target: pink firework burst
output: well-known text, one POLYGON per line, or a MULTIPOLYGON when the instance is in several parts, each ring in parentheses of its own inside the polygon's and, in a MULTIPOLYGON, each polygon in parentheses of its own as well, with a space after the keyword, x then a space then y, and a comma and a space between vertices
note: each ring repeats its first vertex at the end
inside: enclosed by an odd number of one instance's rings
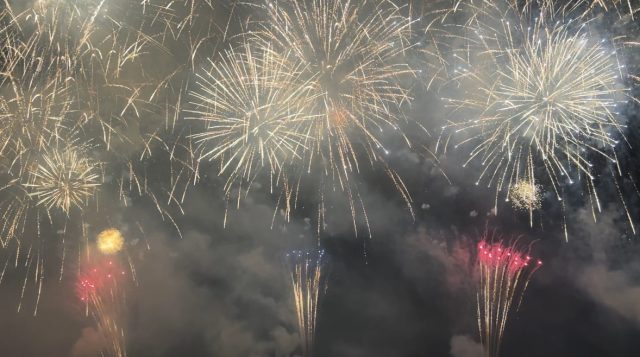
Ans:
POLYGON ((506 244, 502 240, 490 241, 485 235, 477 246, 477 267, 478 271, 477 300, 477 319, 481 342, 483 346, 484 357, 497 357, 500 353, 500 347, 509 316, 513 309, 518 310, 532 274, 542 265, 542 261, 533 259, 529 254, 529 249, 525 250, 519 248, 517 238, 506 244))
POLYGON ((87 314, 92 316, 96 323, 97 328, 108 343, 102 348, 101 356, 126 357, 126 349, 125 328, 126 324, 126 297, 127 275, 118 260, 92 257, 96 259, 88 263, 80 273, 76 285, 76 291, 79 299, 85 304, 87 314))
POLYGON ((503 244, 503 242, 492 243, 485 240, 483 240, 478 243, 477 250, 479 264, 485 265, 486 267, 495 269, 504 268, 512 276, 517 274, 530 267, 536 269, 543 264, 541 260, 534 260, 531 256, 526 253, 519 251, 514 244, 508 246, 503 244))

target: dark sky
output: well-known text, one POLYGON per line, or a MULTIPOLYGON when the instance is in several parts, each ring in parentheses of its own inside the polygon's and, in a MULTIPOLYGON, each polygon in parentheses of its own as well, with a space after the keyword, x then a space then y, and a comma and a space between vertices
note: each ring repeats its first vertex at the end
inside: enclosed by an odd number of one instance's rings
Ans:
MULTIPOLYGON (((136 269, 138 285, 129 290, 127 334, 128 357, 216 356, 229 357, 300 356, 292 292, 282 258, 283 252, 319 241, 330 256, 328 286, 318 314, 316 357, 406 357, 423 356, 480 357, 475 314, 473 282, 464 265, 465 253, 487 227, 508 236, 522 235, 526 241, 536 241, 532 252, 545 263, 533 277, 520 310, 511 316, 504 339, 502 357, 570 357, 639 356, 640 344, 640 242, 631 232, 613 185, 605 176, 599 182, 603 209, 594 223, 588 201, 578 194, 567 202, 565 211, 570 241, 564 242, 560 204, 547 198, 530 228, 528 216, 501 203, 497 217, 492 212, 494 191, 474 184, 478 167, 461 168, 461 153, 451 152, 437 165, 423 149, 408 150, 400 141, 390 146, 389 162, 402 176, 412 196, 416 219, 412 219, 398 194, 381 174, 366 171, 357 177, 370 221, 372 239, 362 232, 356 237, 339 193, 328 196, 327 229, 317 238, 306 208, 294 213, 288 223, 278 213, 272 228, 274 199, 265 188, 254 190, 238 210, 231 209, 225 229, 223 222, 225 205, 215 167, 202 167, 203 179, 187 193, 183 214, 174 215, 183 235, 180 239, 172 225, 156 215, 152 202, 134 199, 132 208, 99 213, 92 221, 104 219, 124 231, 136 269), (144 228, 144 235, 138 234, 137 224, 144 228)), ((73 273, 65 274, 60 281, 54 272, 45 282, 37 314, 33 317, 34 294, 27 294, 22 311, 16 312, 25 269, 9 270, 0 285, 0 357, 91 357, 100 343, 92 320, 84 316, 83 305, 76 300, 73 273)), ((436 92, 415 89, 411 117, 434 131, 421 144, 432 148, 446 112, 436 92)), ((629 146, 621 155, 625 172, 640 178, 636 149, 640 144, 637 104, 625 109, 629 146)), ((623 193, 636 223, 640 204, 632 189, 623 187, 623 193)), ((217 23, 222 23, 228 8, 220 2, 217 23)), ((246 20, 251 13, 245 8, 234 15, 246 20)), ((626 30, 637 31, 632 22, 626 30)), ((303 196, 303 205, 312 199, 303 196)), ((49 252, 55 260, 56 250, 49 252)))

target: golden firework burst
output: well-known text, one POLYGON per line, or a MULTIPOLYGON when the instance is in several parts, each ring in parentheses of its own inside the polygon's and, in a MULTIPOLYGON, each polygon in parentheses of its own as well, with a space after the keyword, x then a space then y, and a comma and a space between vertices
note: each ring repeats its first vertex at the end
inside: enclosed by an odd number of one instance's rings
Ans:
POLYGON ((114 228, 110 228, 103 231, 98 234, 97 239, 97 245, 99 250, 104 254, 109 255, 117 253, 121 251, 124 245, 124 238, 122 234, 119 230, 114 228))
POLYGON ((38 205, 43 205, 48 211, 56 208, 61 210, 68 215, 71 208, 76 207, 82 209, 94 195, 96 189, 101 183, 97 165, 74 148, 67 148, 62 150, 47 150, 39 162, 33 165, 34 169, 31 173, 29 182, 23 185, 31 189, 30 196, 36 197, 38 205))

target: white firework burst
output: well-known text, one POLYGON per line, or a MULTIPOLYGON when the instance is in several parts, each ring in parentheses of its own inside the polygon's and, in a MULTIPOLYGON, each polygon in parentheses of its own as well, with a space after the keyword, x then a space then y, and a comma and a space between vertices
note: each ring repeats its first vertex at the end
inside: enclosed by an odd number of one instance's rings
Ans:
POLYGON ((455 50, 451 61, 456 63, 451 83, 462 89, 460 95, 454 95, 446 100, 464 120, 455 119, 445 127, 445 131, 459 137, 456 148, 467 148, 469 156, 464 165, 476 162, 482 166, 476 183, 496 187, 496 203, 500 192, 508 192, 517 182, 532 180, 549 188, 561 200, 564 186, 582 180, 598 208, 599 204, 595 188, 594 162, 601 159, 617 166, 616 147, 619 141, 624 139, 623 130, 625 126, 617 112, 629 100, 628 89, 624 83, 625 69, 621 62, 618 45, 614 40, 599 39, 591 29, 588 21, 575 21, 565 17, 561 11, 543 13, 546 17, 536 17, 508 2, 493 3, 486 1, 478 4, 468 0, 455 11, 467 11, 467 20, 459 37, 464 45, 455 50))
POLYGON ((94 196, 96 189, 101 183, 98 166, 75 148, 66 148, 62 150, 55 149, 46 151, 39 161, 33 164, 29 182, 23 185, 31 189, 29 195, 37 199, 37 205, 41 205, 48 210, 59 209, 68 215, 72 207, 83 209, 89 200, 94 196))

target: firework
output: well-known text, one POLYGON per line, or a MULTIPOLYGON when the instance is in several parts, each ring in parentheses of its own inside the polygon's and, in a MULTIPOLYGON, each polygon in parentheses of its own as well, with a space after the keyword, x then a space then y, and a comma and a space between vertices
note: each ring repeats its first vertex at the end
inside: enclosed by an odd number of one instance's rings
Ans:
POLYGON ((11 47, 4 53, 11 55, 13 61, 5 62, 10 68, 34 79, 57 76, 66 71, 80 75, 84 73, 91 60, 91 35, 94 31, 96 16, 101 10, 105 1, 95 4, 92 0, 77 5, 62 1, 25 1, 12 4, 5 2, 3 8, 2 17, 5 27, 3 33, 10 41, 11 47))
POLYGON ((73 220, 83 222, 82 215, 72 214, 75 207, 82 211, 94 197, 101 180, 99 165, 88 156, 89 142, 83 142, 77 134, 81 132, 76 120, 81 120, 81 116, 74 106, 74 87, 70 81, 64 81, 55 76, 36 80, 29 71, 24 77, 19 73, 4 73, 0 75, 1 90, 0 101, 0 121, 2 125, 0 132, 0 166, 2 170, 0 177, 0 204, 4 212, 0 217, 0 241, 6 250, 5 267, 12 261, 14 267, 27 267, 18 310, 22 307, 22 298, 27 290, 27 281, 32 278, 36 287, 37 301, 39 301, 44 275, 44 251, 50 246, 63 245, 62 260, 66 255, 67 248, 64 237, 68 229, 67 223, 73 220), (58 236, 41 240, 43 232, 63 232, 58 236))
POLYGON ((111 255, 117 253, 121 251, 124 245, 124 239, 121 232, 118 229, 112 228, 103 231, 98 234, 97 239, 97 245, 100 252, 107 255, 111 255))
POLYGON ((296 308, 299 332, 302 343, 303 356, 308 357, 312 355, 315 336, 316 320, 320 300, 326 289, 326 259, 324 250, 311 251, 292 251, 286 255, 286 263, 291 277, 296 308))
POLYGON ((91 314, 97 325, 98 330, 105 338, 108 344, 102 352, 103 356, 126 357, 126 349, 124 323, 126 282, 127 274, 114 259, 106 259, 88 265, 80 274, 76 286, 78 298, 85 304, 87 314, 91 314))
MULTIPOLYGON (((50 242, 40 242, 41 230, 48 226, 52 218, 51 214, 71 207, 71 199, 68 207, 64 203, 64 193, 45 183, 45 175, 41 169, 54 169, 43 161, 50 154, 57 152, 56 148, 66 146, 65 141, 71 135, 70 131, 73 126, 63 125, 66 119, 76 117, 72 106, 73 100, 71 88, 67 82, 61 82, 54 78, 41 81, 31 81, 5 73, 0 75, 1 92, 0 99, 0 122, 2 126, 0 133, 0 166, 2 170, 0 177, 0 206, 3 212, 0 218, 0 240, 8 255, 5 262, 5 268, 12 259, 14 266, 27 266, 27 272, 20 296, 24 296, 28 279, 33 278, 37 288, 37 295, 39 300, 43 277, 44 259, 40 253, 50 242), (56 197, 52 202, 49 211, 45 207, 45 200, 38 204, 38 199, 33 184, 42 184, 48 193, 56 197)), ((75 199, 90 198, 82 190, 67 186, 75 203, 80 203, 75 199)), ((67 172, 72 180, 75 176, 75 172, 67 172)), ((90 173, 87 177, 90 182, 93 178, 90 173)), ((18 308, 22 307, 22 298, 18 308)))
POLYGON ((536 261, 518 248, 517 241, 513 243, 491 242, 483 239, 477 246, 477 267, 479 271, 479 278, 477 294, 477 302, 478 326, 485 357, 495 357, 499 355, 501 343, 510 312, 518 309, 532 274, 543 264, 540 260, 536 261))
POLYGON ((560 2, 556 0, 530 0, 526 2, 528 8, 536 4, 542 12, 550 11, 554 12, 557 11, 581 18, 588 18, 599 12, 613 12, 621 19, 627 16, 634 20, 634 16, 638 9, 634 7, 631 0, 578 0, 564 1, 560 2))
MULTIPOLYGON (((386 137, 392 133, 404 135, 401 127, 404 121, 399 108, 409 99, 407 90, 402 86, 402 77, 414 74, 402 59, 408 46, 411 19, 402 15, 402 10, 389 1, 376 2, 372 1, 344 2, 332 0, 290 2, 277 1, 260 6, 267 20, 258 22, 256 31, 250 31, 244 35, 252 38, 266 51, 277 58, 271 62, 290 71, 286 77, 277 76, 272 79, 243 76, 254 81, 253 88, 264 88, 264 81, 273 82, 281 91, 290 92, 293 86, 295 94, 285 103, 287 110, 297 112, 301 106, 304 120, 296 113, 281 125, 280 135, 287 132, 289 137, 285 142, 277 135, 272 136, 271 142, 285 144, 276 151, 287 151, 291 169, 284 174, 279 202, 284 202, 286 218, 296 205, 297 197, 309 180, 319 181, 318 230, 324 225, 324 192, 339 191, 347 198, 355 226, 359 203, 366 218, 363 202, 356 185, 350 177, 362 170, 362 163, 367 162, 373 167, 382 167, 410 207, 410 198, 399 176, 389 168, 384 157, 388 152, 385 148, 386 137)), ((247 160, 239 166, 243 175, 256 165, 247 160)), ((254 160, 266 161, 270 151, 269 147, 254 160)), ((256 157, 243 150, 238 153, 237 159, 256 157)), ((250 63, 242 63, 240 75, 247 68, 255 67, 250 63)), ((268 165, 278 167, 273 158, 268 165)), ((228 115, 225 108, 221 108, 221 115, 228 115)), ((239 108, 246 108, 248 103, 240 103, 239 108)), ((238 143, 247 142, 247 134, 238 143)), ((227 150, 224 145, 216 150, 227 150)), ((217 69, 224 69, 224 62, 217 69)))
POLYGON ((299 85, 297 75, 302 70, 300 65, 293 67, 270 49, 246 43, 240 49, 227 51, 219 63, 211 62, 210 68, 197 78, 197 86, 192 93, 194 103, 193 118, 205 122, 204 131, 192 135, 199 147, 200 159, 216 160, 220 165, 219 174, 226 177, 225 193, 228 199, 233 189, 237 189, 238 203, 242 194, 242 185, 246 185, 248 190, 255 177, 265 170, 272 177, 280 178, 292 161, 299 160, 299 151, 306 138, 300 129, 303 123, 309 119, 309 115, 304 114, 302 104, 307 95, 305 87, 299 85))
POLYGON ((378 4, 366 1, 355 3, 330 0, 290 2, 268 5, 270 21, 262 33, 278 50, 291 49, 294 57, 307 65, 302 77, 308 79, 312 92, 308 103, 309 111, 318 115, 309 124, 307 130, 315 148, 313 152, 346 177, 349 171, 356 169, 358 158, 355 146, 362 145, 374 156, 383 150, 382 129, 398 129, 401 121, 397 111, 403 102, 408 100, 407 91, 399 84, 401 75, 412 73, 406 64, 398 62, 407 47, 411 20, 401 15, 400 9, 385 1, 378 4))
POLYGON ((22 82, 10 77, 4 77, 7 86, 5 95, 0 96, 0 122, 2 126, 0 133, 0 153, 2 153, 2 160, 8 171, 17 176, 21 176, 26 174, 25 166, 34 160, 37 153, 44 150, 53 143, 64 140, 63 133, 69 131, 63 128, 65 120, 74 117, 76 113, 72 107, 73 103, 72 88, 69 84, 55 80, 48 80, 41 84, 36 84, 32 82, 22 82))
POLYGON ((459 94, 445 100, 464 120, 455 120, 443 130, 459 138, 454 147, 468 151, 468 158, 463 166, 476 162, 482 165, 476 184, 485 184, 496 189, 496 205, 501 192, 509 192, 518 182, 534 180, 554 193, 560 201, 565 186, 578 182, 583 183, 596 208, 600 209, 595 183, 594 165, 601 160, 617 167, 616 147, 623 136, 624 124, 617 113, 629 99, 623 78, 627 75, 621 61, 617 42, 602 39, 591 31, 589 21, 577 21, 563 17, 562 12, 545 12, 539 18, 509 3, 465 2, 456 10, 466 13, 467 21, 461 28, 458 41, 464 44, 464 50, 452 50, 451 60, 455 65, 450 82, 459 88, 459 94))
POLYGON ((37 198, 37 204, 45 206, 49 210, 56 208, 68 215, 70 209, 74 206, 82 209, 93 196, 97 186, 101 185, 97 166, 71 147, 60 151, 46 151, 32 174, 33 178, 25 186, 32 189, 31 195, 37 198))
MULTIPOLYGON (((39 302, 44 277, 56 274, 44 273, 44 262, 52 250, 61 259, 59 271, 62 277, 68 257, 80 257, 88 241, 87 219, 92 216, 87 210, 103 210, 113 197, 121 201, 110 203, 127 207, 134 196, 149 198, 162 216, 178 228, 167 207, 174 204, 179 207, 187 189, 179 190, 177 185, 193 178, 195 172, 190 143, 164 141, 175 133, 170 111, 179 107, 180 97, 167 89, 177 83, 167 80, 166 65, 159 71, 148 70, 149 59, 168 52, 162 37, 172 28, 152 25, 156 14, 149 3, 133 3, 96 0, 78 1, 4 1, 0 14, 0 35, 3 45, 0 55, 0 197, 0 238, 5 269, 12 266, 26 272, 18 310, 27 291, 31 290, 26 281, 34 279, 39 302), (170 163, 170 170, 163 176, 155 171, 153 183, 146 176, 151 157, 155 160, 163 153, 170 163), (158 26, 162 30, 148 35, 142 30, 156 30, 158 26)), ((182 28, 185 33, 191 33, 186 23, 182 28)), ((160 7, 167 8, 168 1, 160 7)), ((175 137, 184 138, 180 132, 175 137)))
POLYGON ((540 208, 541 206, 540 187, 532 181, 526 180, 522 180, 515 183, 510 189, 508 197, 513 207, 519 210, 529 211, 530 215, 530 224, 532 224, 532 212, 540 208))

